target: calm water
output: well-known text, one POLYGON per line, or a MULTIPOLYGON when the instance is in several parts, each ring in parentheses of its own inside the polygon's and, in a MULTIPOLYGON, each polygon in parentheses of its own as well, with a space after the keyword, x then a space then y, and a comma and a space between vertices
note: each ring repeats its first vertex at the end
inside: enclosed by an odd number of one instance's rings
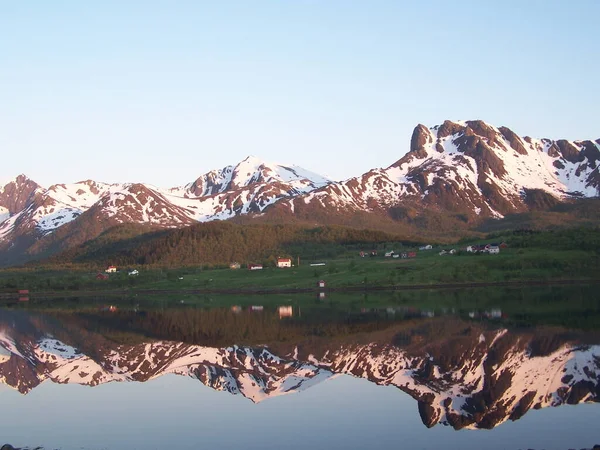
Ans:
POLYGON ((71 449, 125 449, 138 448, 361 449, 365 448, 548 449, 589 448, 600 442, 599 422, 600 376, 600 304, 591 287, 561 288, 492 291, 484 290, 335 297, 237 298, 153 299, 31 301, 12 304, 0 309, 0 400, 3 412, 0 424, 0 441, 19 446, 71 449))

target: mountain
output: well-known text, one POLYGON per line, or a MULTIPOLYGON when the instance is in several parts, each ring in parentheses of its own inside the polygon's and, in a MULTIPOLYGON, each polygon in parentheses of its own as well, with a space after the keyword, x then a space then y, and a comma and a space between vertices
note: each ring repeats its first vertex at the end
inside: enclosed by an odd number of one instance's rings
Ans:
POLYGON ((569 141, 521 137, 506 127, 496 127, 480 120, 448 121, 430 128, 420 124, 414 129, 408 153, 386 168, 372 169, 361 175, 341 182, 334 182, 299 167, 268 163, 251 156, 237 164, 209 172, 184 185, 167 189, 141 183, 109 184, 88 181, 67 185, 55 185, 45 190, 22 175, 0 189, 0 253, 5 263, 13 263, 58 252, 84 243, 112 227, 123 224, 141 224, 140 233, 150 230, 181 227, 198 222, 233 219, 245 224, 251 221, 278 223, 328 224, 377 229, 412 239, 426 231, 437 240, 455 239, 489 219, 500 219, 510 215, 552 210, 567 203, 600 195, 600 140, 569 141))
POLYGON ((89 180, 71 184, 56 184, 46 190, 22 175, 0 190, 0 252, 4 251, 5 260, 22 261, 30 258, 34 255, 44 255, 82 244, 114 226, 122 224, 141 224, 147 226, 144 230, 160 228, 175 228, 198 222, 227 219, 240 214, 259 213, 278 199, 305 193, 329 183, 327 179, 295 166, 285 166, 264 162, 254 157, 249 157, 238 164, 205 174, 185 186, 165 189, 142 183, 110 184, 100 183, 89 180))
POLYGON ((279 202, 277 207, 310 217, 322 210, 345 212, 350 211, 384 212, 388 216, 410 220, 433 211, 461 216, 464 221, 476 221, 486 217, 501 218, 508 214, 527 211, 538 206, 552 207, 560 202, 587 197, 597 197, 600 193, 600 140, 575 141, 522 138, 506 127, 497 128, 480 120, 452 122, 447 120, 443 124, 430 128, 419 124, 413 131, 409 153, 385 169, 373 169, 360 176, 326 186, 299 197, 279 202))
POLYGON ((508 420, 518 420, 531 409, 600 401, 600 346, 586 344, 563 332, 512 332, 506 329, 487 329, 475 323, 429 320, 397 329, 392 341, 377 332, 361 336, 358 343, 340 339, 299 342, 287 351, 275 345, 268 347, 235 346, 216 348, 173 341, 151 340, 135 344, 119 344, 96 333, 72 324, 64 329, 45 316, 24 318, 22 314, 4 311, 0 320, 0 381, 26 394, 46 380, 62 384, 70 383, 93 386, 109 382, 147 381, 166 374, 176 374, 194 378, 213 389, 226 391, 259 402, 275 396, 301 391, 339 374, 362 378, 378 385, 394 386, 417 400, 419 416, 427 427, 442 424, 456 428, 492 428, 508 420))

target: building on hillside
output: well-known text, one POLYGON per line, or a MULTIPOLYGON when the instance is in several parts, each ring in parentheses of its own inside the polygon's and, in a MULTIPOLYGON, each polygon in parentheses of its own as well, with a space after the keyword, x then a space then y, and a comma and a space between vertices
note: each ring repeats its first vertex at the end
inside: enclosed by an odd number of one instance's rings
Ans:
POLYGON ((407 256, 409 257, 407 258, 416 258, 417 254, 416 252, 408 252, 407 256))
POLYGON ((317 284, 317 287, 321 288, 325 288, 326 286, 326 282, 323 280, 319 280, 317 284))
POLYGON ((432 249, 432 245, 428 245, 430 244, 426 245, 418 248, 420 249, 418 250, 430 250, 432 249))
POLYGON ((249 264, 248 267, 249 270, 262 270, 263 268, 264 267, 260 264, 249 264))
POLYGON ((394 251, 392 250, 390 251, 385 253, 384 256, 385 257, 392 257, 394 255, 394 251))
POLYGON ((291 258, 278 258, 277 261, 277 267, 280 268, 287 268, 291 267, 292 263, 292 262, 291 258))
POLYGON ((234 263, 230 263, 229 268, 233 270, 240 269, 241 266, 240 263, 236 262, 232 262, 234 263))
POLYGON ((117 272, 117 268, 118 267, 110 265, 112 266, 108 266, 105 270, 106 273, 115 273, 117 272))
POLYGON ((499 246, 490 245, 490 246, 486 248, 487 253, 492 254, 499 254, 500 250, 499 246))
POLYGON ((128 276, 135 276, 139 275, 139 271, 135 269, 133 270, 132 270, 128 272, 128 276))
POLYGON ((96 275, 96 279, 99 280, 108 280, 109 278, 109 276, 105 274, 99 273, 96 275))

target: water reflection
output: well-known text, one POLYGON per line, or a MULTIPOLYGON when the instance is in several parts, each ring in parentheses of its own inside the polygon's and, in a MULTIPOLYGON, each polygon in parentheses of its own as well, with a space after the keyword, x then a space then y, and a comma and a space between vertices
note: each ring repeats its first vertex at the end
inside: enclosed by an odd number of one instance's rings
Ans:
POLYGON ((25 395, 47 380, 55 383, 94 386, 110 382, 145 381, 169 374, 190 377, 213 389, 242 396, 256 403, 274 397, 305 390, 337 375, 344 374, 401 390, 416 400, 418 415, 426 427, 442 424, 455 428, 493 428, 508 420, 518 420, 532 409, 600 401, 600 341, 594 332, 553 327, 513 327, 515 313, 507 314, 497 308, 420 308, 413 306, 361 307, 355 312, 341 311, 315 312, 306 307, 301 315, 295 315, 292 305, 269 307, 250 303, 247 307, 216 308, 208 310, 191 308, 143 310, 123 307, 74 310, 0 310, 0 380, 25 395))

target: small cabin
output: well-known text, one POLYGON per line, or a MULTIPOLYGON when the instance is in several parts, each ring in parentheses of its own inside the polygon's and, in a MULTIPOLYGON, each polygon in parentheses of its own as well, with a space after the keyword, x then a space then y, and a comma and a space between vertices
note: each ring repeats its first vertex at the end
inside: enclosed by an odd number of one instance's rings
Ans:
POLYGON ((319 280, 317 284, 317 287, 321 288, 325 288, 326 286, 326 282, 323 280, 319 280))
POLYGON ((112 266, 108 266, 105 270, 106 273, 115 273, 117 272, 117 268, 118 267, 110 265, 112 266))
POLYGON ((240 269, 241 266, 240 263, 236 262, 234 262, 229 265, 229 267, 230 269, 235 270, 240 269))
POLYGON ((292 262, 291 258, 278 258, 277 261, 277 267, 280 268, 287 268, 291 267, 292 263, 292 262))
POLYGON ((264 267, 260 264, 249 264, 248 267, 249 270, 262 270, 263 268, 264 267))
POLYGON ((128 276, 135 276, 139 275, 139 271, 135 269, 133 270, 132 270, 128 272, 128 276))

